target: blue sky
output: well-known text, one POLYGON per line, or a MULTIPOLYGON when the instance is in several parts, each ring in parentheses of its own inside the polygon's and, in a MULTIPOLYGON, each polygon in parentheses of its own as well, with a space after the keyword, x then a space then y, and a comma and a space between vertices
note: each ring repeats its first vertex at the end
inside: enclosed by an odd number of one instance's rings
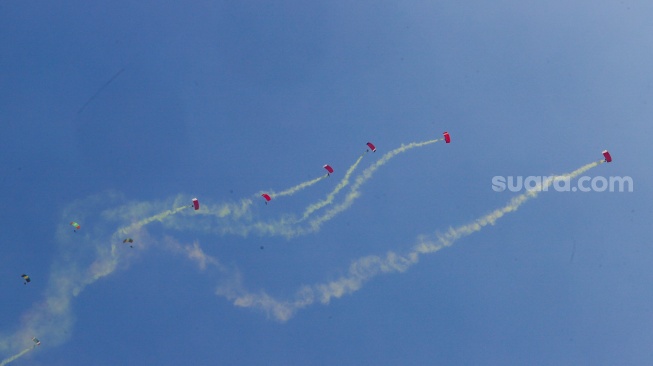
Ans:
POLYGON ((220 364, 347 365, 504 364, 650 364, 653 359, 650 226, 653 216, 650 167, 653 99, 653 4, 626 0, 598 4, 594 1, 402 2, 172 2, 1 2, 0 7, 0 177, 4 241, 0 253, 0 358, 5 360, 29 347, 33 335, 43 344, 14 361, 11 365, 220 364), (583 173, 589 176, 630 176, 635 192, 545 192, 487 227, 419 260, 404 271, 375 275, 326 304, 306 294, 349 277, 351 265, 392 253, 406 255, 417 246, 502 208, 518 193, 492 191, 491 177, 562 174, 600 159, 603 148, 611 150, 614 160, 583 173), (292 237, 254 230, 246 236, 224 232, 256 224, 287 228, 307 227, 283 224, 329 196, 365 150, 365 142, 373 141, 379 151, 365 154, 331 204, 315 212, 316 218, 345 203, 361 174, 374 170, 347 207, 312 232, 292 237), (263 191, 281 192, 324 175, 327 162, 336 173, 290 195, 276 197, 266 206, 258 196, 263 191), (406 150, 373 169, 383 155, 406 144, 441 138, 443 130, 452 133, 452 144, 438 142, 406 150), (190 203, 194 196, 203 204, 201 211, 186 210, 143 226, 141 220, 190 203), (222 209, 245 205, 245 215, 218 217, 222 209), (134 249, 121 245, 125 235, 136 238, 134 249), (77 234, 67 224, 74 219, 83 226, 77 234), (27 287, 21 283, 22 272, 34 278, 27 287))

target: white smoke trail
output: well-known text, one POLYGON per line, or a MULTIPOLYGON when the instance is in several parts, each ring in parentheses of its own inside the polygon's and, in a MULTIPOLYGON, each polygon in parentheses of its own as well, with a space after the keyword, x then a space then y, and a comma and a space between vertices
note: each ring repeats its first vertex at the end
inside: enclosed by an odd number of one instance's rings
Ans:
MULTIPOLYGON (((384 154, 381 158, 358 175, 351 187, 343 202, 334 206, 323 214, 309 221, 307 225, 298 225, 304 218, 298 220, 291 216, 285 216, 276 220, 245 223, 238 221, 218 221, 214 226, 204 222, 202 227, 222 235, 231 234, 245 237, 254 232, 262 236, 282 236, 288 239, 320 231, 322 225, 350 207, 360 195, 360 187, 370 179, 371 179, 376 171, 397 155, 411 149, 435 143, 443 139, 435 139, 427 141, 403 144, 399 147, 384 154)), ((321 202, 333 203, 331 195, 336 196, 331 192, 326 200, 309 205, 305 211, 306 217, 318 209, 326 205, 321 202)), ((334 192, 337 193, 349 183, 349 177, 360 162, 361 156, 349 170, 334 192)), ((176 227, 182 229, 195 225, 196 229, 199 223, 195 220, 176 227)), ((175 225, 174 221, 170 221, 169 225, 175 225)), ((215 215, 215 212, 208 211, 207 213, 215 215)))
POLYGON ((349 208, 360 195, 359 188, 366 182, 371 179, 374 173, 396 155, 407 151, 411 149, 424 146, 435 143, 443 139, 435 139, 430 141, 420 142, 415 142, 405 145, 402 144, 400 147, 390 151, 382 156, 383 157, 366 169, 357 177, 349 192, 346 196, 343 202, 335 206, 322 215, 313 220, 311 219, 309 228, 304 230, 298 230, 298 233, 314 232, 319 230, 324 223, 334 218, 335 216, 349 208))
MULTIPOLYGON (((289 196, 301 190, 311 186, 324 179, 329 175, 325 175, 306 182, 301 183, 295 186, 285 190, 277 193, 275 192, 267 192, 272 199, 273 198, 283 196, 289 196)), ((257 197, 261 194, 266 192, 258 192, 257 197)))
POLYGON ((347 171, 344 177, 334 189, 333 191, 329 193, 325 199, 313 204, 308 206, 305 211, 303 215, 298 222, 302 221, 309 217, 313 212, 333 202, 333 200, 338 193, 349 184, 349 179, 352 174, 362 160, 366 152, 363 152, 355 162, 347 171))
MULTIPOLYGON (((73 298, 79 295, 85 287, 114 272, 121 263, 126 267, 130 255, 138 251, 124 252, 115 243, 122 240, 124 235, 147 238, 144 226, 156 221, 167 225, 171 217, 190 206, 185 206, 162 211, 130 225, 124 224, 131 219, 162 208, 163 204, 142 203, 138 205, 124 205, 116 209, 100 211, 100 216, 106 222, 117 221, 124 225, 112 233, 87 230, 74 236, 66 229, 59 230, 58 237, 61 244, 61 253, 52 266, 44 301, 35 305, 23 315, 21 327, 10 337, 0 336, 0 350, 17 349, 26 337, 36 334, 51 345, 60 344, 67 339, 74 320, 71 308, 73 298), (85 246, 78 246, 79 239, 85 240, 85 246)), ((538 191, 532 191, 514 198, 510 204, 487 215, 472 223, 453 229, 431 241, 422 240, 407 254, 403 256, 390 252, 383 256, 370 256, 358 259, 351 264, 347 275, 335 281, 300 288, 293 301, 279 301, 264 293, 252 294, 244 290, 239 280, 220 287, 217 293, 233 301, 236 306, 262 309, 283 322, 293 316, 296 311, 317 302, 327 304, 331 300, 357 291, 365 282, 382 273, 403 272, 418 261, 420 255, 432 253, 452 244, 459 239, 494 223, 505 214, 513 211, 529 199, 537 196, 538 191)), ((374 172, 396 154, 410 149, 439 141, 440 139, 405 145, 388 153, 358 176, 349 193, 343 202, 312 222, 308 228, 295 228, 281 220, 279 231, 288 237, 318 230, 320 225, 349 207, 359 195, 360 186, 371 178, 374 172)), ((212 266, 225 273, 226 269, 219 262, 202 251, 195 242, 192 246, 177 246, 175 250, 183 253, 202 269, 212 266)), ((224 205, 217 211, 233 218, 245 217, 251 201, 243 200, 240 206, 230 206, 227 211, 224 205)), ((63 218, 70 217, 71 211, 77 212, 89 208, 78 203, 65 210, 63 218)), ((110 195, 109 200, 104 197, 89 198, 90 204, 104 204, 116 198, 110 195)), ((599 164, 599 162, 590 164, 565 176, 571 178, 599 164)), ((264 223, 258 223, 261 233, 269 230, 264 223)), ((11 357, 1 362, 7 363, 16 359, 11 357)), ((545 186, 550 185, 553 180, 547 180, 545 186)), ((196 228, 190 224, 185 229, 196 228)), ((23 350, 18 358, 28 352, 23 350)), ((145 239, 138 243, 144 245, 145 239)))
POLYGON ((170 251, 176 254, 184 254, 188 259, 197 263, 199 269, 203 271, 210 266, 216 268, 223 273, 227 271, 226 267, 220 263, 218 259, 209 255, 204 252, 196 240, 192 245, 183 245, 168 236, 165 240, 165 248, 170 251))
MULTIPOLYGON (((21 316, 21 323, 18 329, 11 335, 0 334, 0 350, 16 349, 27 338, 37 335, 53 346, 63 343, 69 336, 74 320, 71 307, 73 299, 81 293, 85 287, 114 272, 123 261, 123 268, 130 262, 125 260, 133 257, 144 248, 146 244, 147 234, 142 230, 143 226, 155 221, 161 221, 187 207, 180 207, 172 210, 166 210, 130 225, 122 227, 111 234, 103 231, 106 225, 87 226, 85 231, 72 235, 67 228, 60 227, 56 235, 60 251, 51 268, 43 301, 36 303, 21 316), (121 251, 116 242, 122 242, 124 233, 129 233, 136 238, 136 250, 121 251), (81 240, 85 245, 78 245, 81 240)), ((100 211, 99 215, 105 222, 124 221, 128 218, 145 214, 149 211, 160 208, 153 204, 135 205, 131 204, 114 209, 100 211)), ((92 206, 103 205, 120 199, 117 195, 111 193, 90 197, 83 201, 77 201, 65 209, 62 216, 64 220, 72 214, 92 210, 92 206)), ((2 362, 9 362, 14 359, 9 359, 2 362)))
POLYGON ((546 189, 558 179, 571 179, 602 163, 602 160, 586 165, 570 173, 552 177, 546 180, 537 188, 515 197, 506 205, 491 212, 470 223, 455 228, 451 228, 444 234, 436 235, 435 239, 428 240, 425 236, 420 237, 419 241, 408 254, 402 255, 390 251, 384 256, 371 255, 355 260, 350 266, 347 274, 336 280, 325 283, 301 287, 297 292, 293 300, 285 301, 278 300, 264 292, 256 293, 251 293, 244 289, 239 279, 221 286, 216 290, 216 294, 224 297, 233 302, 235 306, 258 309, 266 312, 270 316, 282 322, 289 320, 298 310, 318 302, 328 304, 332 299, 356 292, 368 281, 381 274, 404 272, 419 261, 420 255, 435 253, 444 248, 452 245, 461 238, 482 230, 485 226, 492 225, 506 214, 515 211, 523 204, 529 200, 538 196, 541 191, 546 189))
POLYGON ((31 347, 26 349, 25 349, 19 353, 6 359, 1 362, 0 361, 0 366, 4 366, 13 361, 21 357, 36 347, 34 346, 31 347))
POLYGON ((189 208, 191 206, 183 206, 175 209, 171 209, 146 218, 139 221, 127 227, 124 227, 117 230, 118 233, 125 235, 132 231, 136 230, 152 222, 157 221, 162 221, 166 218, 170 216, 180 212, 185 209, 189 208))
POLYGON ((319 177, 296 185, 280 192, 275 192, 270 190, 266 191, 261 191, 255 194, 253 198, 244 199, 238 204, 226 203, 220 204, 214 208, 205 209, 200 212, 200 214, 205 214, 214 215, 220 218, 231 217, 235 219, 239 219, 245 217, 249 217, 249 207, 253 204, 255 199, 260 199, 261 194, 266 193, 273 199, 277 197, 290 196, 323 180, 329 176, 327 174, 319 177))

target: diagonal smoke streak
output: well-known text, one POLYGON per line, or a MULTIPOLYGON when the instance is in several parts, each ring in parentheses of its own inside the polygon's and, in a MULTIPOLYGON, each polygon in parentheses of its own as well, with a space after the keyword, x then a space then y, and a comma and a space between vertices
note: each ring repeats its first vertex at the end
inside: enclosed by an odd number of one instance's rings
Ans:
POLYGON ((6 365, 11 362, 21 357, 36 347, 37 346, 34 346, 27 348, 22 351, 19 353, 6 359, 1 362, 0 361, 0 366, 2 366, 6 365))
MULTIPOLYGON (((427 141, 403 144, 399 147, 384 154, 381 158, 358 175, 352 185, 343 202, 334 206, 319 216, 309 221, 307 225, 297 225, 303 218, 298 221, 292 216, 285 216, 273 221, 259 221, 251 223, 243 223, 239 221, 218 221, 211 225, 204 223, 204 228, 222 235, 231 234, 246 237, 253 232, 263 236, 283 236, 289 239, 300 236, 314 233, 320 230, 321 226, 349 208, 361 194, 360 189, 362 185, 372 178, 376 171, 397 155, 411 149, 435 143, 443 139, 435 139, 427 141)), ((179 229, 186 229, 190 226, 197 225, 197 223, 190 222, 180 225, 170 220, 168 224, 179 229)), ((341 182, 342 186, 338 191, 348 185, 349 175, 346 175, 341 182)), ((313 207, 321 206, 320 202, 309 205, 305 212, 314 211, 313 207)), ((347 172, 353 171, 359 163, 360 157, 347 172)), ((210 209, 207 213, 215 215, 210 209)), ((224 214, 221 218, 227 218, 224 214)))
MULTIPOLYGON (((57 345, 65 342, 74 323, 74 316, 72 312, 72 302, 86 287, 113 273, 121 266, 125 269, 129 264, 129 260, 145 247, 149 238, 143 227, 156 221, 166 225, 175 225, 171 218, 191 206, 179 206, 180 197, 176 197, 174 205, 178 208, 160 211, 167 205, 163 202, 145 202, 125 204, 112 209, 102 209, 99 214, 101 221, 122 223, 113 233, 102 232, 101 225, 96 225, 94 230, 85 230, 82 235, 70 236, 68 230, 58 230, 57 235, 61 252, 52 265, 43 301, 35 304, 24 313, 20 326, 12 335, 0 334, 0 350, 5 351, 18 348, 25 339, 37 334, 51 345, 57 345), (118 243, 127 235, 134 237, 139 244, 134 252, 124 252, 118 243), (146 218, 124 225, 135 217, 146 217, 146 218), (85 240, 85 245, 80 247, 76 241, 85 240)), ((229 218, 234 220, 247 219, 251 216, 249 208, 252 203, 252 199, 243 199, 240 203, 218 205, 209 210, 205 204, 203 211, 208 211, 221 218, 229 218)), ((72 216, 79 217, 80 212, 88 211, 91 205, 105 205, 121 198, 110 192, 108 195, 97 195, 70 205, 63 213, 64 218, 72 216)), ((211 259, 196 244, 191 247, 176 247, 177 252, 182 252, 197 263, 203 269, 210 265, 218 267, 222 273, 226 269, 216 260, 211 259)), ((437 141, 423 143, 411 143, 389 153, 372 167, 372 172, 393 156, 408 149, 437 141)), ((306 182, 279 193, 289 195, 322 179, 306 182)), ((341 189, 347 185, 349 177, 361 160, 362 155, 345 175, 345 182, 340 184, 341 189)), ((283 230, 292 229, 291 225, 293 221, 284 222, 283 218, 279 227, 283 230)), ((315 225, 310 230, 285 232, 289 236, 315 231, 315 225)), ((359 176, 355 189, 357 190, 363 182, 371 177, 370 168, 363 181, 359 176)), ((257 223, 260 232, 271 231, 263 223, 257 223)), ((198 229, 192 225, 184 225, 180 229, 198 229)), ((295 306, 303 305, 297 302, 295 306)))
POLYGON ((227 272, 227 268, 216 258, 209 255, 204 252, 196 240, 192 245, 182 245, 174 239, 168 236, 164 241, 164 248, 173 253, 185 255, 188 259, 197 263, 199 269, 203 271, 209 267, 209 266, 217 268, 220 272, 225 273, 227 272))
MULTIPOLYGON (((55 345, 65 341, 74 321, 71 307, 73 298, 79 295, 85 287, 114 272, 122 264, 124 268, 137 251, 124 253, 115 242, 124 235, 142 236, 144 244, 149 238, 144 226, 156 221, 168 224, 171 217, 190 206, 179 207, 152 215, 163 207, 172 207, 161 203, 143 203, 135 205, 124 205, 116 209, 101 211, 100 216, 105 222, 117 221, 123 224, 133 217, 143 217, 146 212, 152 216, 122 227, 110 234, 100 232, 77 235, 73 238, 60 230, 58 234, 62 249, 61 255, 53 263, 44 300, 28 310, 22 318, 21 327, 11 336, 0 335, 0 350, 19 349, 25 339, 35 335, 48 337, 48 344, 55 345), (86 240, 83 251, 74 241, 82 238, 86 240)), ((279 301, 263 292, 252 294, 244 289, 239 278, 218 288, 216 293, 229 299, 237 306, 261 309, 280 321, 287 321, 299 310, 318 302, 328 304, 331 300, 355 292, 374 277, 384 273, 403 272, 418 262, 420 255, 434 253, 463 237, 478 231, 488 225, 492 225, 505 214, 516 210, 528 200, 537 196, 540 191, 534 190, 513 198, 507 205, 469 224, 453 228, 431 240, 422 239, 411 251, 403 256, 390 251, 384 256, 369 256, 356 260, 350 265, 348 274, 335 281, 300 287, 293 300, 279 301)), ((290 237, 319 230, 320 225, 352 205, 358 196, 360 187, 371 178, 376 170, 394 156, 411 148, 438 142, 440 139, 405 145, 388 153, 358 176, 344 201, 311 222, 311 226, 304 228, 293 228, 291 220, 280 222, 278 230, 296 230, 281 232, 290 237)), ((204 253, 198 244, 182 246, 168 244, 168 249, 186 256, 197 264, 202 270, 210 266, 218 268, 221 273, 228 273, 227 269, 216 259, 204 253)), ((235 218, 246 217, 251 200, 242 200, 240 205, 229 206, 228 216, 235 218)), ((589 164, 566 175, 553 177, 543 183, 542 188, 550 186, 555 180, 562 177, 570 179, 604 162, 600 161, 589 164)), ((72 206, 65 211, 63 217, 70 217, 71 212, 88 208, 72 206)), ((106 204, 106 197, 90 199, 106 204)), ((259 223, 261 232, 268 230, 263 223, 259 223)), ((186 225, 183 229, 198 229, 192 225, 186 225)), ((27 353, 30 349, 11 357, 19 357, 27 353)), ((1 362, 5 364, 16 359, 10 358, 1 362)))
POLYGON ((132 231, 134 231, 152 222, 157 221, 162 221, 166 218, 170 216, 180 212, 185 209, 189 208, 191 206, 183 206, 175 209, 165 211, 150 217, 146 218, 135 223, 129 226, 118 229, 117 232, 119 234, 125 235, 132 231))
MULTIPOLYGON (((238 221, 244 219, 249 221, 252 220, 252 215, 250 207, 254 202, 253 199, 260 199, 261 194, 266 192, 261 191, 255 194, 253 198, 242 199, 239 203, 223 203, 212 206, 209 204, 204 204, 202 208, 197 213, 201 215, 207 215, 214 216, 218 219, 226 220, 231 219, 238 221)), ((326 178, 327 176, 325 175, 309 181, 303 182, 297 185, 279 192, 271 192, 265 191, 273 198, 284 196, 290 196, 301 190, 309 187, 326 178)))
MULTIPOLYGON (((123 268, 127 266, 130 258, 135 257, 138 250, 127 254, 114 243, 127 232, 137 238, 147 238, 147 234, 141 232, 143 226, 155 221, 160 221, 169 216, 182 211, 186 206, 171 210, 167 210, 117 230, 112 235, 102 231, 102 225, 87 226, 87 230, 74 236, 66 229, 58 229, 57 236, 60 251, 51 268, 43 301, 36 303, 22 315, 19 328, 12 335, 0 334, 0 351, 18 348, 25 340, 37 335, 51 345, 58 345, 67 340, 74 321, 72 310, 72 299, 79 295, 85 287, 114 272, 123 261, 123 268), (79 240, 85 244, 80 247, 79 240)), ((138 216, 159 208, 157 204, 144 204, 142 205, 126 205, 115 209, 101 211, 99 215, 104 221, 122 221, 129 217, 138 216)), ((72 214, 79 215, 79 212, 87 210, 96 205, 103 205, 118 199, 117 195, 110 193, 106 195, 97 195, 82 201, 77 201, 64 210, 63 215, 64 220, 72 214)), ((139 248, 145 247, 145 243, 141 242, 139 248)))
MULTIPOLYGON (((295 186, 285 190, 277 193, 275 192, 270 192, 267 194, 272 198, 283 196, 289 196, 301 190, 311 186, 324 179, 329 175, 324 175, 309 181, 301 183, 295 186)), ((257 197, 261 195, 261 194, 265 192, 261 192, 257 193, 257 197)))
POLYGON ((294 299, 281 301, 276 299, 264 292, 252 293, 245 290, 239 278, 232 282, 218 287, 216 294, 224 297, 233 302, 235 306, 262 310, 275 319, 283 322, 288 320, 299 310, 317 302, 328 304, 332 299, 356 292, 368 281, 379 275, 389 273, 402 273, 418 262, 420 255, 435 253, 444 248, 452 245, 459 239, 480 231, 488 225, 493 225, 501 218, 508 213, 516 211, 520 206, 532 198, 536 198, 542 190, 546 191, 548 187, 556 181, 562 179, 571 179, 604 162, 600 160, 586 165, 570 173, 548 178, 538 187, 511 199, 508 204, 491 212, 470 223, 454 228, 450 228, 446 233, 437 235, 435 239, 428 240, 422 236, 416 246, 404 256, 390 251, 384 256, 378 256, 372 255, 357 259, 349 267, 348 274, 334 281, 310 286, 302 286, 297 292, 294 299))
POLYGON ((338 214, 349 208, 360 195, 359 188, 366 182, 373 177, 374 173, 396 155, 407 151, 411 149, 424 146, 435 143, 443 139, 435 139, 423 142, 414 142, 400 147, 390 151, 382 156, 379 160, 369 167, 364 170, 361 174, 357 176, 355 181, 352 185, 349 192, 342 203, 335 206, 322 215, 313 220, 310 221, 310 226, 308 230, 301 230, 300 233, 317 232, 324 223, 332 219, 338 214))
POLYGON ((334 189, 333 191, 329 193, 325 199, 313 204, 308 206, 305 211, 302 217, 298 221, 298 223, 306 219, 315 211, 327 205, 332 203, 336 195, 344 188, 349 184, 349 179, 352 174, 362 160, 366 152, 363 152, 355 162, 347 171, 344 177, 334 189))

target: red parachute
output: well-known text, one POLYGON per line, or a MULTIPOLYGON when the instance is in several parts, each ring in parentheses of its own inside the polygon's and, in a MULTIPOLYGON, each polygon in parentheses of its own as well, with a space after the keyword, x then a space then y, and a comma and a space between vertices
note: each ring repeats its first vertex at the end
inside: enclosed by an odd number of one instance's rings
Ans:
POLYGON ((265 199, 265 203, 267 206, 267 201, 268 203, 271 199, 271 198, 267 193, 263 193, 261 196, 265 199))
POLYGON ((193 198, 192 201, 193 206, 194 210, 199 210, 200 204, 199 206, 199 202, 197 198, 193 198))
POLYGON ((327 164, 323 166, 325 167, 324 168, 328 171, 328 175, 329 175, 334 172, 333 168, 329 165, 327 164))
POLYGON ((612 160, 612 158, 608 150, 604 150, 602 153, 605 159, 605 163, 606 162, 610 163, 612 160))
POLYGON ((372 152, 375 152, 376 150, 375 146, 370 142, 367 142, 367 145, 372 152))
POLYGON ((450 136, 448 132, 444 132, 443 135, 446 143, 450 143, 451 140, 450 136))

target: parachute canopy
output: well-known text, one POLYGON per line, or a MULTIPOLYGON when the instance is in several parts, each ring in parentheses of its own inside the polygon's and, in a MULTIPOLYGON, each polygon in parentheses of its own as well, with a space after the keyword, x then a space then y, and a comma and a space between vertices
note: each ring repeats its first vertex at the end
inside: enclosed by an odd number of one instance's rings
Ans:
MULTIPOLYGON (((134 240, 131 238, 127 238, 123 240, 123 243, 129 243, 129 244, 133 243, 134 240)), ((133 245, 130 245, 131 248, 133 248, 133 245)))
POLYGON ((33 337, 32 340, 38 347, 41 343, 39 339, 35 337, 33 337))
POLYGON ((325 166, 324 164, 324 168, 328 171, 328 174, 330 174, 334 172, 333 168, 330 165, 326 164, 325 166))
POLYGON ((610 163, 612 160, 610 153, 609 154, 608 150, 604 150, 602 153, 604 157, 606 162, 610 163))
POLYGON ((375 152, 376 150, 375 146, 370 142, 367 142, 367 145, 372 152, 375 152))
POLYGON ((192 201, 194 209, 194 210, 198 210, 199 208, 199 202, 197 198, 193 198, 192 201))
POLYGON ((444 138, 446 143, 450 143, 451 140, 450 137, 449 133, 445 131, 443 134, 444 138))
POLYGON ((31 280, 29 276, 25 274, 23 274, 20 276, 24 279, 25 283, 25 284, 31 282, 31 280))
POLYGON ((76 229, 74 230, 79 230, 81 226, 76 222, 72 221, 74 222, 70 222, 70 225, 74 227, 76 229))
POLYGON ((271 197, 266 193, 261 194, 261 195, 266 201, 266 205, 271 199, 271 197))

